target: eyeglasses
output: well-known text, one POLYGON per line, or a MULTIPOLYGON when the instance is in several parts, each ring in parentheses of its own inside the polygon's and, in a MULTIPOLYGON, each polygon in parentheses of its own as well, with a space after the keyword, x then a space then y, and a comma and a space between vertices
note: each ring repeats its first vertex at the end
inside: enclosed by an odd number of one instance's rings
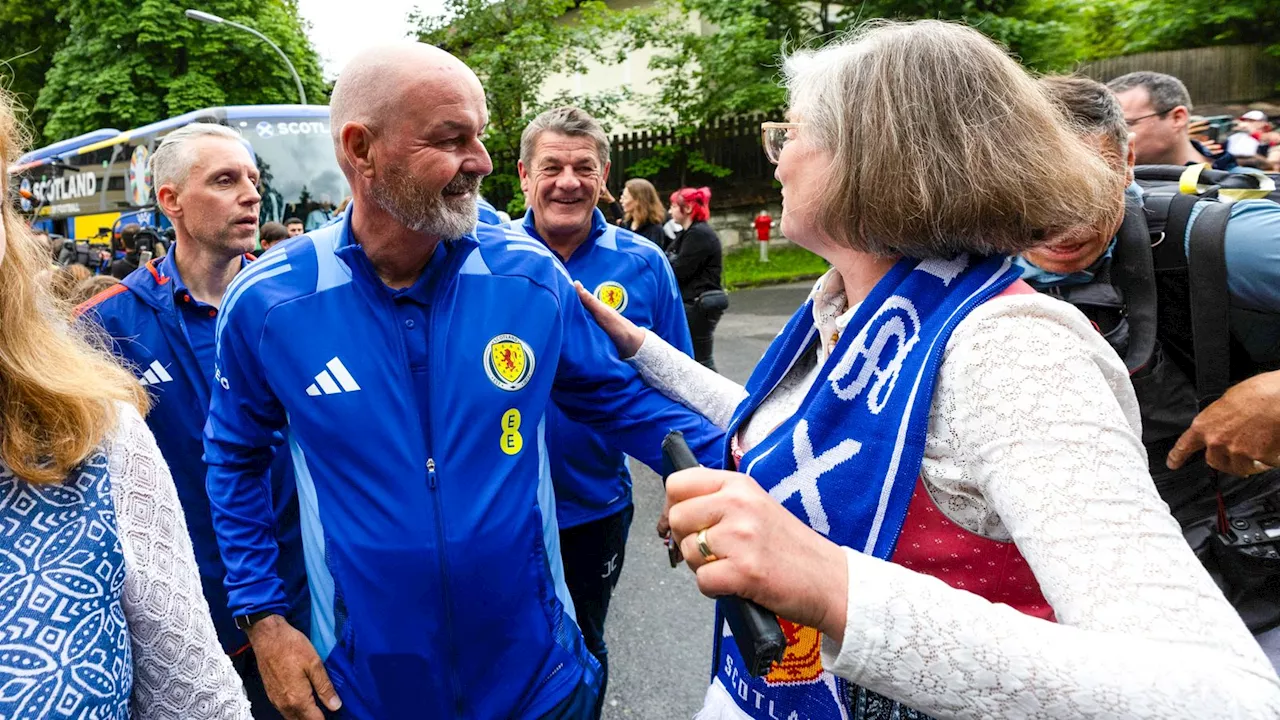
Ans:
POLYGON ((795 137, 795 131, 804 125, 803 123, 781 122, 763 122, 761 126, 763 146, 766 155, 770 162, 777 165, 781 153, 785 145, 795 137))
POLYGON ((1163 111, 1155 112, 1146 115, 1131 119, 1126 118, 1125 121, 1128 127, 1133 128, 1141 121, 1148 118, 1166 115, 1175 108, 1170 108, 1163 111))

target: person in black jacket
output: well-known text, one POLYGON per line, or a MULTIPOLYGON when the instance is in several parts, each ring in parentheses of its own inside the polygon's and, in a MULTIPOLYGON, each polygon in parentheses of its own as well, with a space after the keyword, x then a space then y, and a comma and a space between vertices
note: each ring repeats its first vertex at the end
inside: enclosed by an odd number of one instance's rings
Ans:
POLYGON ((668 239, 662 228, 666 220, 666 211, 654 186, 647 180, 640 178, 634 178, 626 182, 620 200, 624 215, 624 225, 635 233, 648 239, 664 250, 668 249, 668 239))
POLYGON ((137 246, 137 237, 142 227, 134 222, 124 226, 121 231, 120 240, 124 255, 112 261, 109 272, 111 276, 119 280, 123 279, 139 267, 140 263, 140 250, 137 246))
POLYGON ((723 263, 721 242, 716 233, 708 226, 710 190, 705 188, 682 188, 671 195, 670 212, 674 221, 684 229, 677 234, 669 253, 673 270, 680 287, 693 343, 695 360, 714 371, 713 338, 715 328, 727 304, 721 287, 723 263))

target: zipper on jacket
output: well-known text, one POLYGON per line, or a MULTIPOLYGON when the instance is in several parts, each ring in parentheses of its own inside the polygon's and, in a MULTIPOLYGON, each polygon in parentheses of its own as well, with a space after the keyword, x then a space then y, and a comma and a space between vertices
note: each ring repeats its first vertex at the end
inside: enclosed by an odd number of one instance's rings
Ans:
POLYGON ((428 458, 427 465, 429 487, 433 495, 437 541, 437 552, 440 568, 441 587, 446 625, 445 634, 448 647, 450 685, 452 689, 454 711, 455 717, 464 717, 464 709, 460 684, 457 673, 457 653, 453 633, 454 628, 448 570, 445 564, 447 554, 444 549, 445 538, 444 517, 441 498, 436 492, 438 483, 434 458, 428 458))
POLYGON ((427 361, 426 373, 427 401, 421 419, 425 424, 428 482, 436 515, 437 551, 446 624, 445 632, 449 662, 449 674, 453 697, 454 715, 459 718, 465 717, 462 686, 458 673, 458 653, 454 633, 454 622, 446 547, 445 516, 442 505, 442 498, 438 491, 438 477, 432 451, 432 424, 431 412, 434 406, 432 400, 435 375, 431 370, 444 366, 434 352, 436 348, 432 343, 438 327, 437 310, 444 294, 443 289, 449 283, 454 268, 458 263, 459 250, 455 250, 450 256, 448 265, 437 279, 436 286, 432 288, 430 303, 427 309, 426 347, 427 361))
MULTIPOLYGON (((445 632, 451 691, 455 717, 464 717, 460 682, 457 673, 457 651, 453 633, 453 620, 446 559, 445 544, 444 516, 440 497, 437 492, 439 483, 436 463, 432 454, 430 414, 433 378, 431 370, 440 364, 434 361, 431 342, 434 335, 435 309, 441 294, 437 288, 433 293, 427 311, 427 389, 426 408, 421 408, 419 414, 420 430, 424 439, 424 454, 428 457, 425 465, 431 501, 434 507, 436 536, 436 557, 439 568, 442 603, 444 607, 446 624, 445 632)), ((398 327, 394 327, 391 333, 403 367, 412 383, 413 372, 405 342, 398 327)), ((386 308, 388 317, 397 318, 395 303, 386 293, 376 293, 386 308)), ((449 275, 447 270, 439 279, 447 284, 449 275)), ((371 273, 372 281, 380 282, 375 273, 371 273)))

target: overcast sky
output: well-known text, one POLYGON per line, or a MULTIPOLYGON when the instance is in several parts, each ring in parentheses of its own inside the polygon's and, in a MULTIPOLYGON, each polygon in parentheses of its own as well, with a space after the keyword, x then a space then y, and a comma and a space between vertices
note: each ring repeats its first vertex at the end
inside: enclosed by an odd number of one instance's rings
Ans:
POLYGON ((443 0, 300 0, 299 5, 302 16, 311 24, 310 38, 321 57, 326 79, 335 77, 348 60, 363 49, 385 42, 404 39, 410 28, 407 17, 416 6, 427 12, 439 12, 443 5, 443 0))

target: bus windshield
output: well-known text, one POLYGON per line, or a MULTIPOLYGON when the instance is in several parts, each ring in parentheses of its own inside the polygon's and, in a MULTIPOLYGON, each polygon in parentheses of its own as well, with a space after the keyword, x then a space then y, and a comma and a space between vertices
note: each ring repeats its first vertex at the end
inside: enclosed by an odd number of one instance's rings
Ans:
POLYGON ((227 124, 240 131, 253 147, 262 180, 260 222, 281 222, 292 217, 302 219, 308 232, 328 222, 339 202, 349 194, 348 185, 336 162, 328 117, 277 117, 247 117, 227 120, 227 124))

